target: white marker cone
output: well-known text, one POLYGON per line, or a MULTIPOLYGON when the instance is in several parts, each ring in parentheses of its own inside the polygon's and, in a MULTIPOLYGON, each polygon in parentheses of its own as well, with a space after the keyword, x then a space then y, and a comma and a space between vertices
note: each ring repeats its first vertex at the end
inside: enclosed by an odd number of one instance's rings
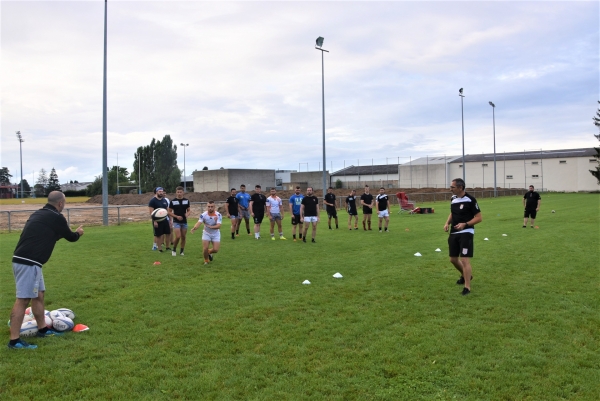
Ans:
POLYGON ((422 256, 419 252, 418 252, 413 255, 419 257, 422 256))
POLYGON ((302 282, 303 285, 307 285, 311 284, 309 280, 306 280, 302 282))
POLYGON ((506 237, 507 235, 508 234, 503 234, 501 235, 506 237))
POLYGON ((489 239, 488 238, 484 238, 484 241, 488 241, 489 239))
POLYGON ((343 276, 338 272, 334 274, 333 277, 336 278, 342 278, 343 276))
POLYGON ((441 252, 441 250, 442 249, 438 248, 434 251, 439 252, 441 252))

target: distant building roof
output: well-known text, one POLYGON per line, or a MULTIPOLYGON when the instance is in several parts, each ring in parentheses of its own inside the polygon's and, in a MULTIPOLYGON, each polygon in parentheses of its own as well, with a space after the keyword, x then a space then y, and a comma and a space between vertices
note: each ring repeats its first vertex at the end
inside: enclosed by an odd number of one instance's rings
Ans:
POLYGON ((398 164, 388 164, 386 165, 377 165, 357 166, 353 166, 353 165, 337 171, 331 174, 332 176, 349 175, 364 175, 387 174, 398 174, 398 164))
MULTIPOLYGON (((596 153, 594 148, 581 148, 577 149, 547 150, 532 151, 496 153, 496 161, 511 160, 527 160, 561 158, 586 157, 593 157, 596 153)), ((493 153, 483 154, 465 155, 465 162, 472 162, 493 161, 494 155, 493 153)), ((462 156, 460 156, 449 163, 462 163, 462 156)))

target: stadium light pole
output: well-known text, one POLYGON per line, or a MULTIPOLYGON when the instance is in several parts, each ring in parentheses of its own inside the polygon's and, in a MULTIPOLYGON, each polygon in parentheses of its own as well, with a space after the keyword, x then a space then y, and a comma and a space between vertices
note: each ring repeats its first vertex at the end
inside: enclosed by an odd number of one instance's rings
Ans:
POLYGON ((21 179, 21 198, 24 198, 23 181, 23 176, 22 157, 22 144, 24 141, 20 132, 21 131, 16 131, 16 135, 20 144, 20 159, 21 179))
POLYGON ((108 188, 107 143, 107 0, 105 0, 104 19, 104 54, 103 77, 103 138, 102 161, 103 170, 102 181, 102 194, 103 216, 103 225, 108 227, 108 188))
POLYGON ((463 98, 465 97, 463 94, 463 88, 459 88, 459 95, 461 98, 461 110, 462 132, 462 155, 463 177, 463 181, 465 181, 465 186, 466 184, 466 175, 465 170, 466 172, 465 158, 464 137, 464 119, 463 98))
POLYGON ((494 154, 494 197, 497 197, 497 193, 496 174, 496 151, 495 130, 495 105, 493 102, 489 101, 490 106, 492 106, 493 110, 493 134, 494 154))
POLYGON ((188 144, 181 143, 180 145, 183 147, 184 151, 184 175, 183 179, 184 185, 184 193, 187 192, 186 189, 186 157, 185 155, 186 151, 186 147, 190 145, 188 144))
POLYGON ((323 169, 323 199, 325 198, 326 190, 326 159, 325 136, 325 114, 324 91, 324 52, 330 52, 322 48, 324 38, 319 36, 316 40, 316 44, 315 49, 320 50, 322 55, 322 120, 323 128, 322 137, 323 169))

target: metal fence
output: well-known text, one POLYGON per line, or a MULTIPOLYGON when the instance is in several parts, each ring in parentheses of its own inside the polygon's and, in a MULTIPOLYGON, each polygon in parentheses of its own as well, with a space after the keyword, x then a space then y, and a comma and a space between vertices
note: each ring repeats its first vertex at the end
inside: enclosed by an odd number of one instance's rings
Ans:
MULTIPOLYGON (((148 207, 147 205, 115 205, 108 206, 109 216, 109 225, 120 225, 128 223, 150 221, 148 207)), ((92 206, 90 207, 81 207, 65 208, 62 212, 70 226, 85 225, 83 226, 102 225, 103 217, 103 206, 92 206)), ((21 230, 32 213, 39 209, 23 210, 0 211, 0 231, 21 230)), ((408 193, 409 200, 420 206, 424 203, 448 202, 453 194, 449 192, 408 193)), ((494 189, 469 189, 468 193, 477 198, 490 198, 494 196, 494 189)), ((191 202, 191 215, 195 217, 200 215, 206 208, 207 202, 191 202)), ((524 189, 498 189, 498 196, 509 196, 520 195, 524 194, 524 189)), ((399 203, 394 193, 389 195, 391 208, 398 207, 399 203)), ((341 196, 336 199, 337 208, 344 209, 346 196, 341 196)), ((225 202, 215 202, 218 210, 225 214, 225 202)), ((282 199, 284 211, 288 212, 288 199, 282 199)))

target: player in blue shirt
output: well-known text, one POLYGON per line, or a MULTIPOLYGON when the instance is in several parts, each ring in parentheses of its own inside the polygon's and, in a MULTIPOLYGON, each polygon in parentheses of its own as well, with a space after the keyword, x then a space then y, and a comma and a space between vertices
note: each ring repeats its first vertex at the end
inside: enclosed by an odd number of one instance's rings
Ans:
POLYGON ((302 201, 304 197, 301 193, 300 186, 296 186, 295 190, 295 194, 290 197, 289 202, 289 208, 292 215, 292 220, 293 230, 292 228, 293 236, 293 240, 296 241, 296 225, 299 225, 299 238, 302 239, 303 227, 303 223, 300 219, 300 212, 302 201))
POLYGON ((250 195, 246 191, 246 187, 243 183, 240 187, 240 191, 235 196, 238 201, 239 212, 238 216, 239 222, 236 230, 236 234, 239 234, 239 228, 242 217, 244 219, 248 235, 250 235, 249 223, 250 213, 248 209, 249 207, 250 195))

